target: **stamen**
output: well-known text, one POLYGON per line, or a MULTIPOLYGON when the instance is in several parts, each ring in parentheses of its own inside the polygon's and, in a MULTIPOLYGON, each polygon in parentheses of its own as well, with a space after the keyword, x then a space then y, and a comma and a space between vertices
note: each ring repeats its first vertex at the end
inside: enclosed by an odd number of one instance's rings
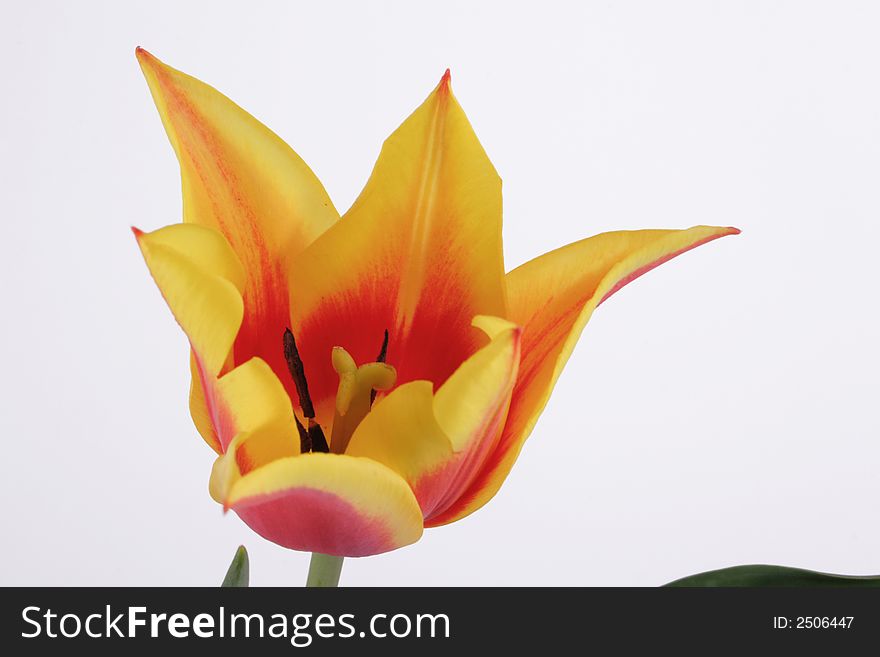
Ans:
POLYGON ((303 364, 297 348, 294 336, 290 328, 286 328, 283 337, 284 354, 290 373, 295 385, 304 417, 308 420, 308 428, 304 427, 299 419, 295 416, 296 423, 301 445, 301 453, 316 452, 329 452, 329 447, 323 431, 319 424, 315 421, 315 410, 309 392, 303 364))
POLYGON ((303 364, 297 348, 294 336, 290 328, 286 328, 283 337, 284 354, 288 367, 296 388, 303 414, 306 418, 311 419, 315 417, 315 412, 309 392, 303 364))
MULTIPOLYGON (((376 359, 376 362, 382 363, 386 362, 387 356, 387 350, 389 342, 389 333, 388 329, 384 329, 384 336, 381 348, 379 354, 376 359)), ((377 393, 375 389, 370 392, 370 402, 371 406, 374 403, 377 393)))
POLYGON ((309 423, 308 435, 311 443, 311 448, 313 452, 317 452, 328 453, 330 450, 324 433, 320 425, 310 418, 309 423))
POLYGON ((376 362, 382 363, 386 362, 387 356, 387 350, 389 342, 389 333, 388 329, 384 329, 384 336, 381 348, 379 354, 376 359, 376 362))
POLYGON ((302 424, 298 418, 294 415, 295 420, 300 439, 301 455, 310 452, 312 447, 312 443, 307 430, 302 424))

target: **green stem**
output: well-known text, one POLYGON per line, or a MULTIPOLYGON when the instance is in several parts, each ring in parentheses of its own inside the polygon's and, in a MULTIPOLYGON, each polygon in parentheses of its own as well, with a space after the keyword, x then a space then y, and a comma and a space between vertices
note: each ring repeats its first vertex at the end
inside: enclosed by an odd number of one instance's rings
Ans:
POLYGON ((344 557, 333 556, 315 552, 312 555, 306 585, 308 587, 337 587, 341 573, 344 557))

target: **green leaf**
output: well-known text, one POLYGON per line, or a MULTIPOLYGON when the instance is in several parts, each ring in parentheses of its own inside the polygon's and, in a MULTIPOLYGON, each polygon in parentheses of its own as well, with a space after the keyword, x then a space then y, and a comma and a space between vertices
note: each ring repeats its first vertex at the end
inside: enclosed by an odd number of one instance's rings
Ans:
POLYGON ((221 585, 221 587, 249 587, 249 560, 247 552, 244 546, 239 546, 230 565, 221 585))
POLYGON ((676 580, 665 585, 667 587, 880 587, 880 576, 854 576, 831 574, 783 566, 765 565, 742 565, 733 567, 699 573, 676 580))

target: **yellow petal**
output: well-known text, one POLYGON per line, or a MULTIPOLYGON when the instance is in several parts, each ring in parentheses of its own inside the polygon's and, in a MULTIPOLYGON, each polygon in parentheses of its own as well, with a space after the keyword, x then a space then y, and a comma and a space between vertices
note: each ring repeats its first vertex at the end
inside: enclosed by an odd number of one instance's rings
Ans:
POLYGON ((492 341, 471 357, 433 394, 431 382, 415 381, 399 387, 377 403, 355 431, 346 453, 355 456, 365 456, 387 465, 406 479, 415 492, 428 526, 451 505, 456 503, 495 446, 504 423, 519 363, 520 329, 506 321, 493 318, 479 318, 474 322, 488 331, 492 341))
POLYGON ((505 316, 501 230, 501 182, 449 86, 447 75, 421 106, 386 140, 371 176, 359 198, 341 220, 314 242, 294 264, 291 287, 295 331, 319 417, 331 418, 337 377, 326 361, 333 346, 342 345, 358 363, 374 361, 386 328, 390 333, 387 361, 397 369, 399 383, 422 379, 441 385, 465 359, 481 348, 482 337, 469 326, 472 316, 482 314, 505 316))
POLYGON ((192 346, 190 408, 194 422, 201 435, 215 451, 222 452, 237 434, 244 432, 268 432, 279 445, 261 450, 264 454, 250 460, 262 463, 267 459, 299 453, 291 403, 285 389, 268 365, 257 357, 219 376, 229 368, 229 353, 241 321, 243 306, 240 291, 244 278, 240 263, 224 237, 213 229, 191 224, 175 224, 147 234, 135 229, 136 237, 149 269, 176 319, 188 337, 192 346))
POLYGON ((243 278, 241 265, 223 236, 214 230, 194 225, 176 224, 148 233, 135 230, 137 240, 150 272, 176 319, 188 337, 198 361, 208 375, 216 377, 224 366, 242 321, 243 305, 240 288, 243 278))
MULTIPOLYGON (((398 387, 385 397, 378 401, 354 432, 347 449, 348 455, 368 457, 386 465, 405 478, 414 489, 418 488, 418 481, 424 476, 439 469, 454 457, 454 451, 449 437, 445 435, 436 419, 433 406, 434 398, 433 387, 430 381, 413 381, 398 387)), ((425 515, 432 511, 434 500, 419 499, 425 515)))
POLYGON ((422 516, 414 495, 405 481, 387 467, 369 459, 334 454, 310 453, 297 457, 281 459, 253 471, 233 483, 226 502, 254 531, 271 541, 288 548, 341 556, 365 556, 388 551, 417 541, 422 533, 422 516))
POLYGON ((191 371, 190 410, 195 425, 206 442, 219 454, 224 446, 215 423, 216 414, 213 387, 222 370, 228 365, 231 349, 242 320, 243 304, 241 293, 244 277, 241 265, 225 238, 217 231, 197 225, 177 224, 146 233, 134 228, 135 236, 150 271, 172 313, 190 340, 191 348, 191 371))
POLYGON ((509 415, 500 440, 479 474, 461 499, 464 503, 453 507, 437 522, 451 522, 472 513, 486 503, 498 491, 548 400, 553 387, 594 309, 612 294, 634 279, 675 256, 717 238, 738 233, 738 229, 699 226, 685 230, 659 230, 623 231, 601 234, 561 248, 528 262, 507 275, 511 320, 523 326, 521 366, 511 401, 509 415))
POLYGON ((227 447, 226 452, 219 455, 213 465, 209 483, 209 493, 213 499, 228 509, 228 502, 233 486, 244 476, 274 461, 299 455, 299 446, 292 444, 287 431, 282 434, 273 431, 271 427, 262 427, 253 431, 248 431, 237 434, 227 447))
POLYGON ((217 229, 227 238, 247 273, 243 294, 247 311, 235 346, 235 362, 241 363, 256 355, 263 357, 281 377, 285 373, 280 337, 289 320, 287 274, 290 261, 338 218, 338 214, 322 186, 308 166, 276 135, 230 100, 211 87, 166 65, 142 49, 137 49, 137 56, 181 168, 184 221, 217 229))
POLYGON ((208 407, 211 411, 213 427, 224 450, 215 462, 208 490, 216 501, 225 504, 232 486, 242 476, 276 460, 300 454, 300 444, 290 400, 284 388, 267 364, 259 358, 254 358, 209 384, 208 407))
POLYGON ((291 402, 284 388, 267 364, 259 358, 254 358, 221 377, 217 383, 216 394, 223 402, 218 418, 219 431, 222 442, 226 443, 235 435, 242 432, 266 431, 277 438, 282 454, 298 454, 300 442, 296 429, 291 402))
POLYGON ((220 442, 219 437, 213 423, 212 415, 209 404, 209 400, 202 382, 202 374, 195 353, 191 351, 190 363, 191 381, 189 400, 189 407, 191 416, 196 429, 210 447, 219 454, 223 453, 223 448, 220 442))
POLYGON ((512 390, 520 360, 520 342, 521 330, 515 324, 499 318, 483 316, 477 316, 473 323, 490 337, 490 343, 465 361, 435 394, 434 410, 438 423, 450 440, 455 451, 459 452, 467 448, 473 439, 484 431, 487 423, 487 409, 502 408, 512 390))

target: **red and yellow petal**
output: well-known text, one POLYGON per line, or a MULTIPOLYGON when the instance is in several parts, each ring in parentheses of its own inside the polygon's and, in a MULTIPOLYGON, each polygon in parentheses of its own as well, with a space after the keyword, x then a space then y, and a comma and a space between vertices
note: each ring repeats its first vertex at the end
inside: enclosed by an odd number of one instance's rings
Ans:
POLYGON ((233 369, 218 380, 212 387, 215 403, 214 423, 224 450, 235 436, 243 432, 255 433, 259 432, 266 433, 278 446, 267 446, 269 453, 255 454, 247 458, 238 455, 240 469, 245 473, 275 458, 299 454, 300 444, 290 399, 285 389, 269 366, 262 359, 255 358, 233 369))
POLYGON ((239 261, 226 240, 218 231, 194 224, 176 224, 148 233, 135 230, 137 240, 149 269, 170 309, 189 339, 192 349, 191 365, 193 380, 190 397, 190 407, 194 422, 201 435, 216 452, 223 452, 238 433, 268 430, 281 445, 273 453, 277 456, 300 453, 292 407, 285 389, 269 366, 258 357, 230 370, 230 352, 241 322, 243 307, 241 293, 244 277, 239 261), (288 449, 289 442, 296 450, 288 449))
POLYGON ((238 260, 225 238, 217 231, 197 225, 177 224, 148 233, 133 229, 147 265, 166 302, 190 341, 192 349, 190 407, 194 423, 205 441, 219 454, 223 449, 214 421, 211 388, 223 369, 228 366, 232 346, 241 324, 243 313, 242 289, 244 273, 238 260))
POLYGON ((134 229, 136 239, 152 276, 177 321, 188 337, 198 361, 208 376, 218 376, 225 365, 242 320, 243 308, 241 288, 244 276, 241 264, 223 236, 215 230, 195 225, 178 224, 165 227, 149 233, 134 229))
POLYGON ((311 453, 274 461, 239 478, 230 486, 223 502, 237 513, 245 523, 264 538, 290 549, 353 557, 383 553, 413 543, 419 539, 423 531, 422 516, 414 495, 405 481, 388 467, 369 459, 335 454, 311 453))
POLYGON ((327 360, 333 346, 343 346, 358 363, 375 361, 386 328, 390 333, 387 361, 397 369, 399 385, 414 380, 429 380, 439 387, 482 343, 482 336, 470 327, 471 317, 482 314, 505 316, 501 228, 501 182, 451 90, 446 75, 430 96, 386 141, 367 185, 346 216, 315 241, 294 264, 291 281, 291 304, 296 334, 320 420, 331 418, 337 379, 327 360))
POLYGON ((261 123, 215 89, 164 64, 141 48, 136 54, 181 167, 184 221, 213 228, 225 235, 248 274, 242 288, 246 312, 233 349, 235 364, 260 355, 283 378, 285 369, 280 337, 289 321, 287 275, 290 261, 339 218, 338 214, 317 177, 291 148, 261 123))
POLYGON ((365 456, 384 464, 400 474, 411 486, 419 502, 427 526, 454 504, 493 451, 504 425, 520 359, 520 329, 509 322, 491 317, 479 317, 474 321, 490 335, 491 341, 462 364, 435 393, 429 381, 414 381, 399 387, 377 403, 356 429, 346 453, 353 456, 365 456))
POLYGON ((211 409, 209 405, 210 399, 206 393, 205 386, 202 382, 202 374, 195 352, 191 351, 190 364, 191 381, 189 399, 189 408, 191 417, 198 432, 212 449, 219 454, 224 452, 214 422, 211 409))
POLYGON ((219 379, 203 377, 193 356, 193 375, 190 402, 191 415, 199 432, 218 454, 225 454, 236 461, 236 474, 244 474, 275 459, 300 454, 300 443, 291 403, 286 391, 269 366, 261 359, 255 358, 233 369, 219 379), (237 451, 231 447, 233 443, 238 447, 237 451))
POLYGON ((209 485, 209 492, 216 501, 225 505, 234 483, 249 473, 277 460, 300 455, 300 442, 290 401, 285 390, 269 366, 259 358, 253 358, 210 384, 206 397, 209 410, 213 413, 212 424, 222 448, 222 452, 215 461, 209 485))
POLYGON ((523 327, 521 364, 506 423, 501 438, 482 470, 459 500, 438 522, 451 522, 472 513, 494 496, 506 477, 548 400, 553 387, 594 309, 612 294, 642 274, 678 255, 717 238, 738 233, 738 229, 700 226, 685 230, 647 230, 604 233, 558 249, 533 260, 507 274, 510 319, 523 327))

